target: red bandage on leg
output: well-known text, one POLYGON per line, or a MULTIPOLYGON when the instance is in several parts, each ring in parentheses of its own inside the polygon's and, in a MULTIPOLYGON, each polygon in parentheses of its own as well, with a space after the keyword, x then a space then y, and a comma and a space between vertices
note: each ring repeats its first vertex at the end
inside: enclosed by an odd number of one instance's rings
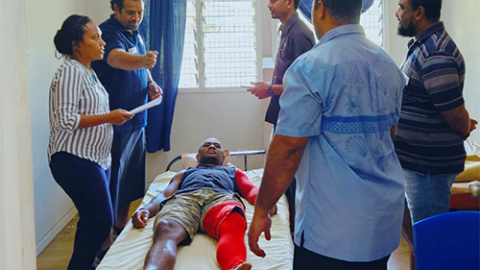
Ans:
POLYGON ((217 248, 217 260, 223 270, 230 270, 246 261, 247 252, 244 240, 246 224, 245 218, 239 213, 233 212, 220 224, 219 231, 220 236, 217 248))

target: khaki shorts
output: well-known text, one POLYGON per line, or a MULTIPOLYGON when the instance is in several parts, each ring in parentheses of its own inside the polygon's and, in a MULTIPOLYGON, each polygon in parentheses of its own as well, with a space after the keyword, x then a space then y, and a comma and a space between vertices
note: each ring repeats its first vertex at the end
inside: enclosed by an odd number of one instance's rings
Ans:
POLYGON ((185 229, 188 234, 190 239, 184 242, 185 244, 189 244, 197 232, 202 229, 203 219, 205 215, 212 207, 221 203, 232 202, 243 204, 238 194, 227 194, 209 190, 198 190, 198 191, 174 195, 162 203, 162 207, 155 220, 153 230, 155 231, 159 222, 163 220, 172 220, 178 222, 185 229))

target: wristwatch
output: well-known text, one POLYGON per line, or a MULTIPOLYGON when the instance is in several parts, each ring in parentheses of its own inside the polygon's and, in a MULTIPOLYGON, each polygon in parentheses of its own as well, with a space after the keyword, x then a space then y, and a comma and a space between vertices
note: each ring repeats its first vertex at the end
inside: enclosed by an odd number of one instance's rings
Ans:
POLYGON ((274 94, 273 90, 272 89, 272 85, 269 85, 268 90, 267 88, 267 92, 268 96, 273 96, 274 94))

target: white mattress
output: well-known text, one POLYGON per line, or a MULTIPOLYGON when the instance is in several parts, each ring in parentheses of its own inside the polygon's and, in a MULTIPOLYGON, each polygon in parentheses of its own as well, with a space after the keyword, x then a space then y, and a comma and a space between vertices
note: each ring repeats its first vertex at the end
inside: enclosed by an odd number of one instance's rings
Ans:
MULTIPOLYGON (((283 195, 277 204, 279 213, 272 218, 273 222, 271 231, 272 237, 271 241, 266 241, 263 234, 260 239, 259 244, 265 251, 267 255, 265 258, 258 257, 249 251, 247 235, 244 242, 247 244, 247 262, 252 263, 254 270, 291 270, 293 257, 293 244, 290 235, 288 205, 286 198, 283 195)), ((152 218, 144 229, 136 229, 129 223, 104 258, 97 270, 138 270, 143 269, 144 258, 152 243, 154 218, 152 218)), ((217 241, 203 234, 197 234, 190 245, 179 248, 175 270, 211 270, 220 269, 216 259, 216 251, 217 241)), ((165 172, 157 177, 148 189, 147 193, 142 202, 142 206, 149 202, 154 196, 165 188, 170 180, 175 174, 174 172, 165 172)), ((263 169, 246 172, 248 176, 255 185, 259 186, 262 179, 263 169)), ((253 214, 254 207, 244 200, 246 207, 248 224, 250 224, 253 214)))

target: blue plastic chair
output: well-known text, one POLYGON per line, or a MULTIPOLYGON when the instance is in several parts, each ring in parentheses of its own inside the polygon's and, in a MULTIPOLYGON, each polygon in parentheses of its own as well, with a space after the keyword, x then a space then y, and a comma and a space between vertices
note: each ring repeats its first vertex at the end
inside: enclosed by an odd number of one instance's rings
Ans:
POLYGON ((414 234, 414 249, 416 266, 416 270, 480 270, 480 212, 464 211, 446 213, 430 217, 414 224, 413 228, 414 234))

